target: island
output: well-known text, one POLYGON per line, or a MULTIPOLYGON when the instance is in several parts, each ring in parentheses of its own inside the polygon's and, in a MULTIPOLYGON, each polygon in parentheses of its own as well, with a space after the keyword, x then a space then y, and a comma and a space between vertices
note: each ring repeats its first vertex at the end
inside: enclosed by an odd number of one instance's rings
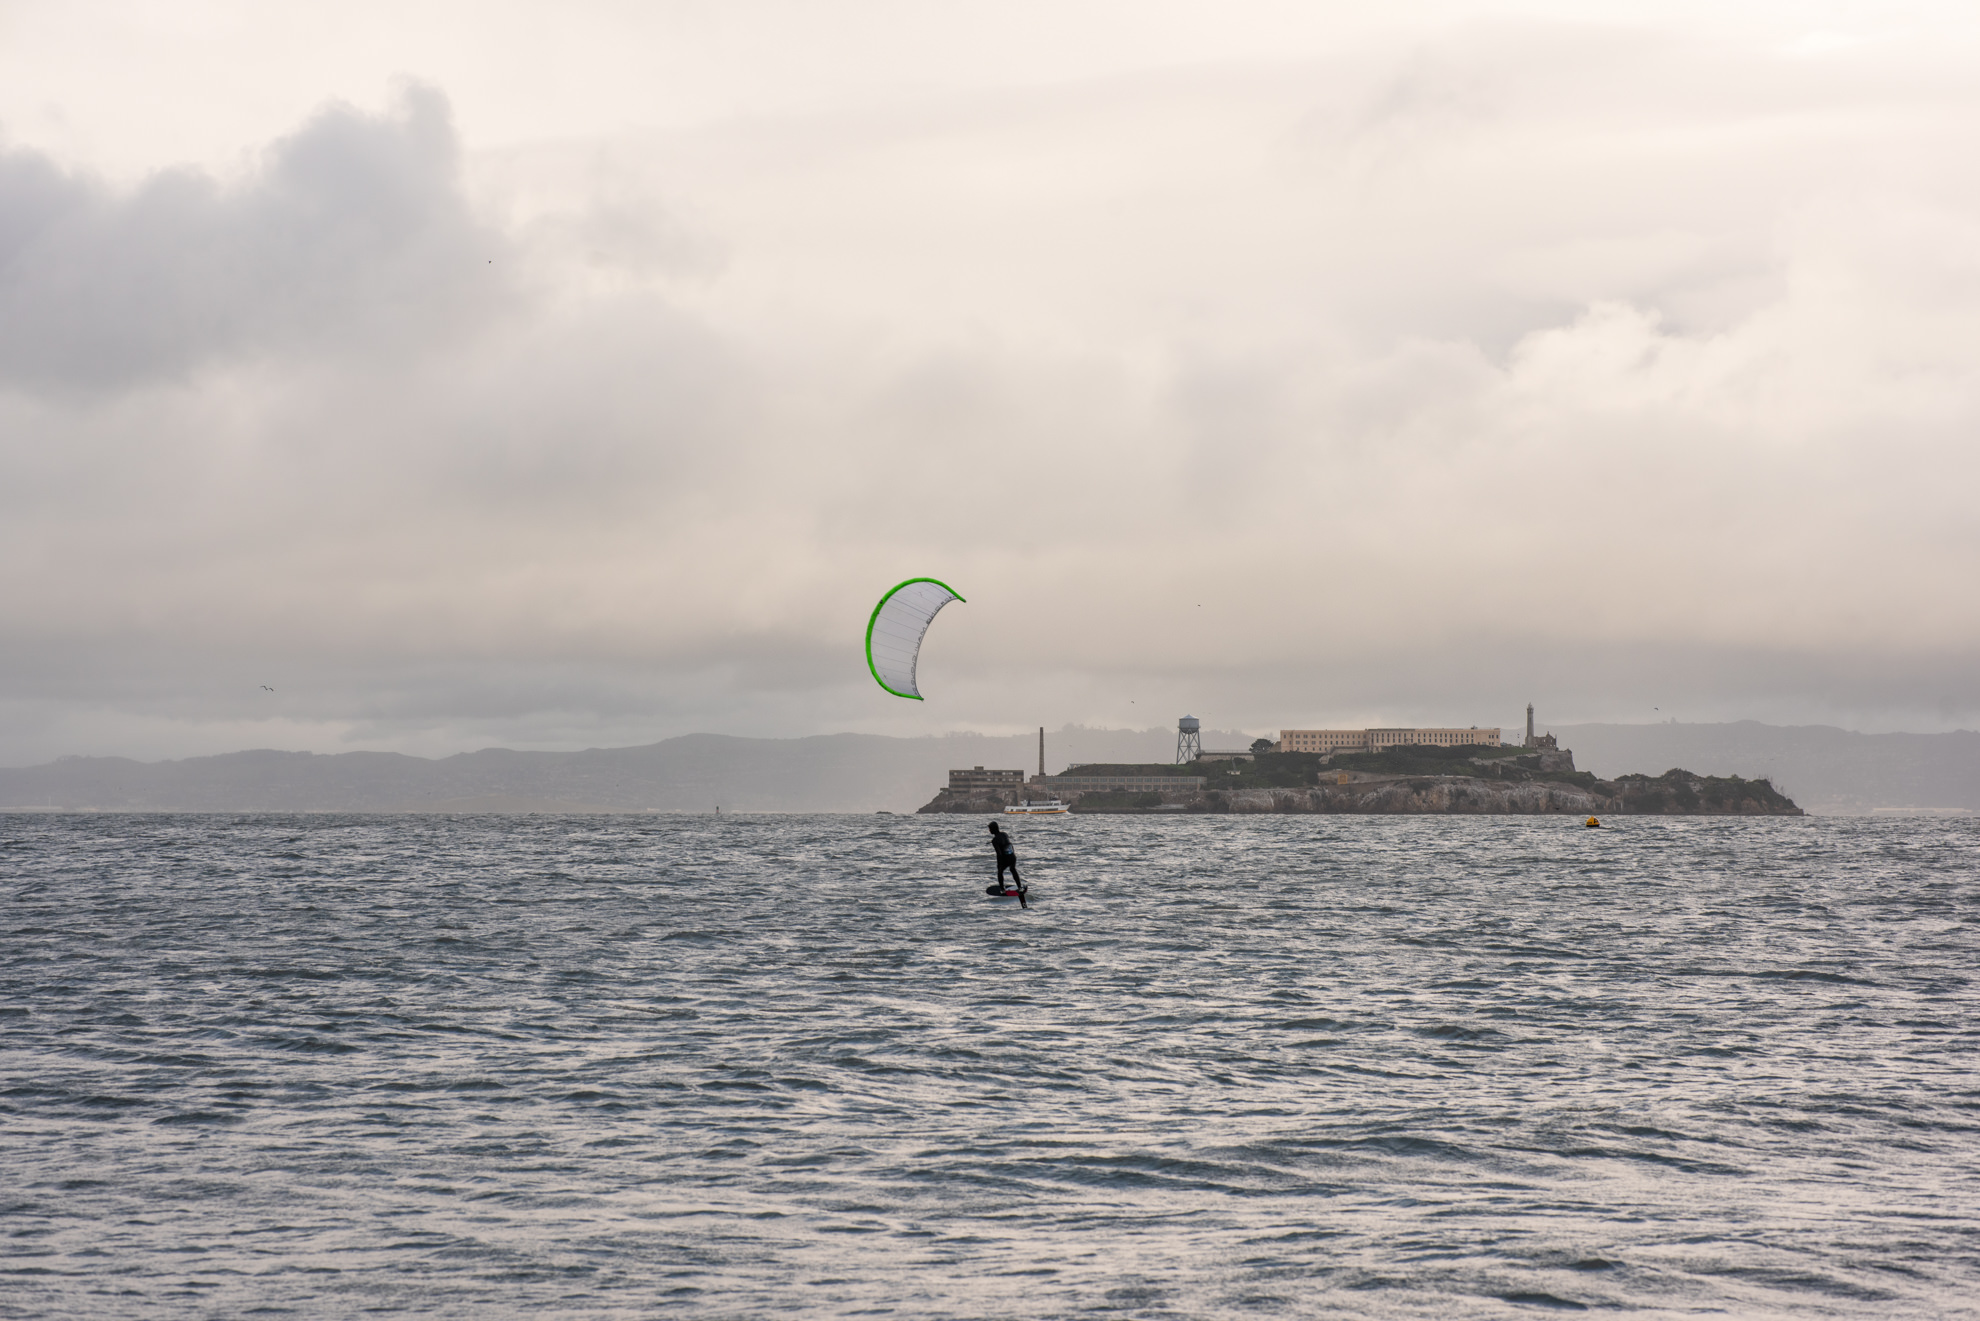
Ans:
POLYGON ((1023 779, 1020 772, 959 773, 919 813, 995 814, 1023 800, 1058 798, 1076 813, 1497 814, 1802 816, 1804 811, 1765 779, 1700 775, 1676 768, 1659 775, 1625 774, 1608 781, 1574 768, 1572 751, 1524 746, 1409 746, 1364 753, 1261 751, 1247 757, 1166 765, 1078 765, 1058 775, 1023 779))

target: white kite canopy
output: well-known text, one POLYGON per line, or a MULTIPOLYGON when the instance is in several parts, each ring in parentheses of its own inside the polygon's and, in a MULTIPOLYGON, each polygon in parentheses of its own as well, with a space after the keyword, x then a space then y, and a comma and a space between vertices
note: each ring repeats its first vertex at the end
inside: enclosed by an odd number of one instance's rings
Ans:
POLYGON ((900 583, 884 595, 874 609, 867 632, 867 656, 870 670, 882 688, 897 696, 923 701, 916 682, 916 666, 920 644, 935 615, 949 602, 965 600, 946 585, 932 578, 915 578, 900 583))

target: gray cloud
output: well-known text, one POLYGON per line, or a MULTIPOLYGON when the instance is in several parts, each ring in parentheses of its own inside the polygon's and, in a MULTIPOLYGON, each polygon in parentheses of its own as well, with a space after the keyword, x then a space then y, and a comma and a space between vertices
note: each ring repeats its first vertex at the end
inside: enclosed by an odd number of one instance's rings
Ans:
POLYGON ((241 179, 224 183, 194 169, 169 169, 122 193, 25 149, 0 155, 0 379, 20 384, 88 390, 183 374, 219 357, 360 349, 381 356, 404 351, 500 305, 509 275, 503 241, 473 217, 458 189, 459 147, 444 98, 434 89, 413 86, 384 118, 334 106, 261 154, 241 179))
POLYGON ((1949 163, 1980 118, 1972 88, 1917 52, 1823 55, 1544 25, 1438 30, 1410 41, 1038 85, 904 92, 895 103, 461 150, 431 93, 380 116, 333 109, 261 152, 237 180, 170 172, 120 192, 16 151, 0 199, 9 279, 0 420, 0 762, 71 752, 632 743, 701 728, 744 734, 1158 724, 1186 709, 1226 727, 1413 721, 1514 724, 1529 697, 1555 720, 1761 718, 1929 728, 1973 720, 1980 617, 1952 585, 1980 570, 1970 503, 1980 411, 1980 189, 1949 163), (924 572, 963 590, 924 652, 926 706, 877 693, 857 653, 866 614, 882 587, 924 572), (71 327, 37 340, 19 327, 56 297, 57 276, 88 292, 71 327))

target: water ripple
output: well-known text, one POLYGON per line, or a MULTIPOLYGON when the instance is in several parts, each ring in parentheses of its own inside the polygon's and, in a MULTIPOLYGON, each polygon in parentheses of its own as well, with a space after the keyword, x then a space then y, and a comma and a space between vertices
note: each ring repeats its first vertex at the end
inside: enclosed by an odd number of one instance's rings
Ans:
POLYGON ((1971 822, 1631 820, 1599 833, 1551 819, 1314 818, 1029 820, 1016 828, 1034 899, 1029 913, 984 899, 979 823, 933 818, 365 818, 0 816, 0 1171, 0 1312, 10 1316, 423 1316, 898 1315, 921 1317, 1514 1316, 1619 1309, 1658 1314, 1957 1316, 1980 1313, 1980 890, 1971 822))

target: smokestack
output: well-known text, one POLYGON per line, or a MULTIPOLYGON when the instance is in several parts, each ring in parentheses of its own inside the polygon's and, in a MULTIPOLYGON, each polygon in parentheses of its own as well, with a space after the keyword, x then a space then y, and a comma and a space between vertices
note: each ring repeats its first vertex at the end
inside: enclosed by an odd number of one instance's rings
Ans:
POLYGON ((1042 779, 1045 775, 1044 727, 1039 727, 1039 764, 1038 775, 1042 779))

